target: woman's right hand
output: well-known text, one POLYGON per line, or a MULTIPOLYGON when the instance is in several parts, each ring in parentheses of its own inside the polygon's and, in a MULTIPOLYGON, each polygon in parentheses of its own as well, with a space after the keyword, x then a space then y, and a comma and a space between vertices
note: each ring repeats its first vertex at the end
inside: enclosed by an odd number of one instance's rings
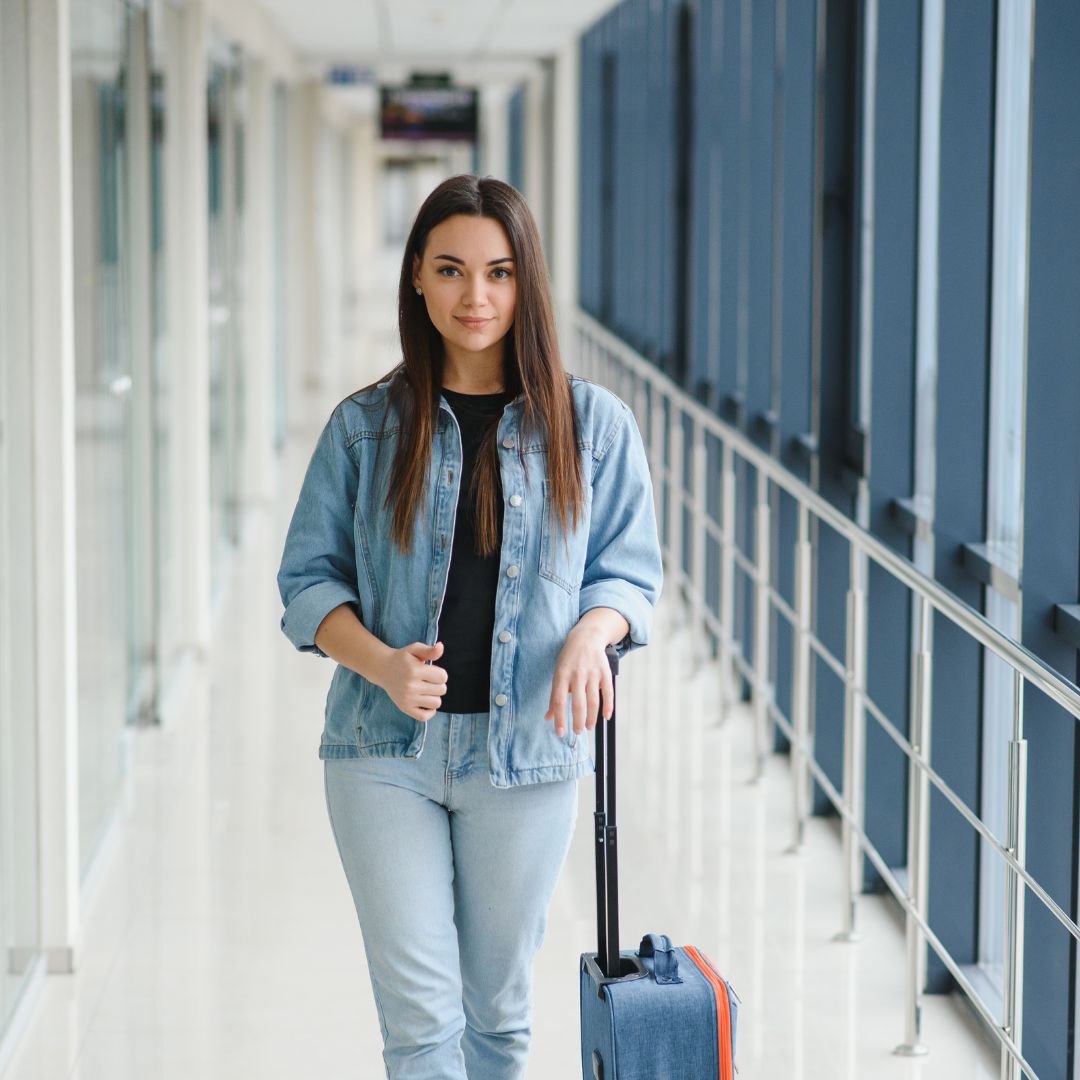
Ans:
POLYGON ((379 673, 378 683, 402 712, 421 722, 429 720, 440 707, 449 677, 445 669, 425 662, 429 660, 434 661, 442 656, 444 648, 442 641, 430 646, 422 642, 415 642, 397 649, 393 649, 386 655, 379 673))

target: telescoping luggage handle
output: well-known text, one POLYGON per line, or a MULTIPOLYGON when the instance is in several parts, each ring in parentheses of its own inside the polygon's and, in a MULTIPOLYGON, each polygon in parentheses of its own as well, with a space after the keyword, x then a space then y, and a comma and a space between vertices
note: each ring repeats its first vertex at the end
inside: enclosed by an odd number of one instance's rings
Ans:
POLYGON ((629 978, 645 977, 649 972, 636 957, 621 957, 619 943, 616 790, 616 696, 615 692, 619 663, 618 653, 612 644, 605 649, 612 675, 612 712, 609 721, 604 721, 602 701, 595 728, 596 806, 594 815, 595 841, 598 949, 595 965, 590 957, 586 957, 586 964, 602 995, 602 986, 608 982, 629 978))

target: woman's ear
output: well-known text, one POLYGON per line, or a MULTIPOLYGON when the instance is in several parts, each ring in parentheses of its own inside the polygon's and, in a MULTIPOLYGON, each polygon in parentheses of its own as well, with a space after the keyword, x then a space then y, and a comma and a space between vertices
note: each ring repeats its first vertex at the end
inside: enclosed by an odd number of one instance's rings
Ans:
POLYGON ((420 259, 414 254, 412 266, 412 283, 414 288, 420 285, 420 259))

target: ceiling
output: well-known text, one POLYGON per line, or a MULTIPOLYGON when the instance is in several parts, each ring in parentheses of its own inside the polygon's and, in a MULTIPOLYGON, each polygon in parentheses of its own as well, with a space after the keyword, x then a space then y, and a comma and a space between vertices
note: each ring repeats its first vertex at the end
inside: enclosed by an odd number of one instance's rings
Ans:
POLYGON ((537 59, 555 53, 615 5, 618 0, 258 0, 311 68, 327 68, 333 64, 349 64, 376 69, 381 78, 396 77, 412 68, 453 72, 458 79, 476 81, 512 77, 537 59))

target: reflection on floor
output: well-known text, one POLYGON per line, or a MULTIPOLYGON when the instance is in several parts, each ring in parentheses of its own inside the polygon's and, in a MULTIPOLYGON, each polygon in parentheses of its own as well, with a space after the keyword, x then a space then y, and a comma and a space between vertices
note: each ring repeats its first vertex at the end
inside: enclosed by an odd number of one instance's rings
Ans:
MULTIPOLYGON (((274 580, 283 532, 314 435, 290 449, 280 506, 235 563, 236 577, 220 614, 213 653, 173 697, 163 730, 138 732, 135 769, 121 829, 88 906, 79 974, 47 977, 36 1015, 3 1080, 247 1080, 323 1080, 382 1076, 379 1029, 356 920, 327 821, 317 747, 331 662, 296 653, 278 630, 280 608, 274 580)), ((896 907, 878 896, 860 901, 860 944, 835 944, 840 918, 840 851, 834 823, 814 819, 803 855, 786 854, 791 832, 786 758, 770 759, 764 783, 751 785, 750 725, 742 707, 721 724, 717 675, 710 665, 694 670, 693 651, 672 589, 658 608, 651 645, 628 658, 619 681, 621 906, 624 949, 652 930, 701 947, 730 979, 743 1000, 738 1037, 740 1076, 754 1080, 974 1079, 996 1075, 996 1057, 962 1005, 950 998, 928 998, 923 1017, 929 1056, 915 1061, 891 1055, 903 1032, 903 947, 896 907)), ((532 1078, 565 1080, 579 1075, 577 955, 595 948, 592 831, 593 786, 581 780, 579 825, 537 962, 532 1078)))

